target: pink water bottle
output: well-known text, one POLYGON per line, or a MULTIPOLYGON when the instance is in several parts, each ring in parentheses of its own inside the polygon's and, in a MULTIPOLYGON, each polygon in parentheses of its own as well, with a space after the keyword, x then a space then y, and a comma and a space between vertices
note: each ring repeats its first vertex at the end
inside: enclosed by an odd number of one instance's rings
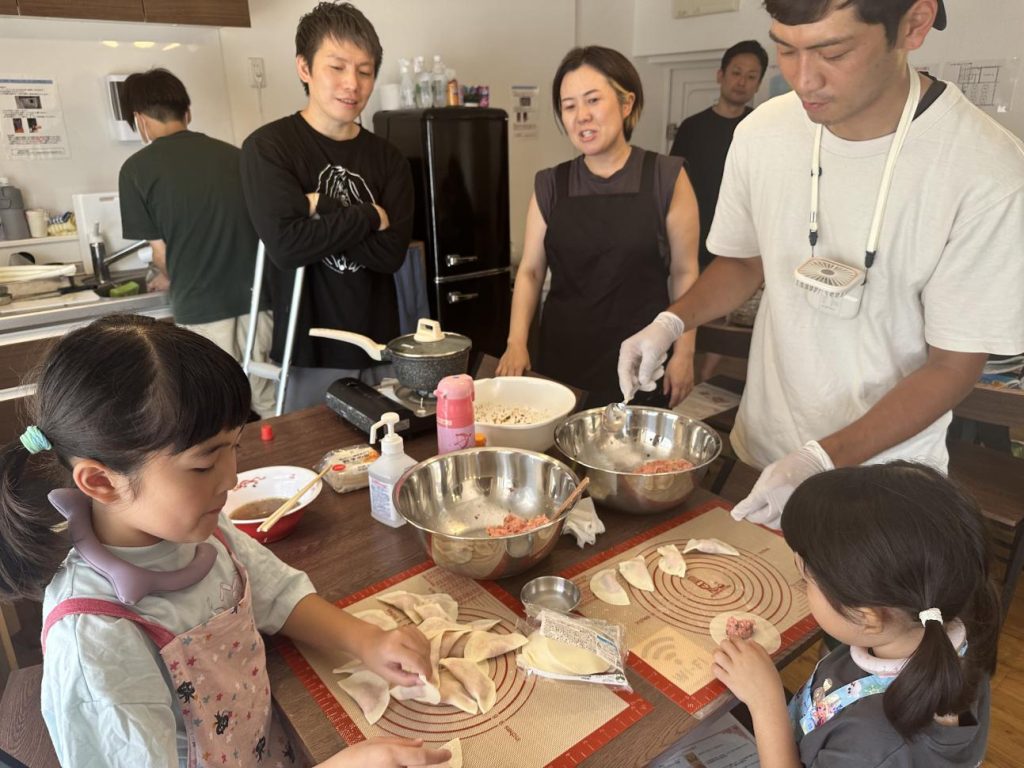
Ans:
POLYGON ((436 390, 437 404, 436 416, 437 424, 438 453, 441 454, 474 446, 475 423, 473 410, 474 384, 472 377, 466 374, 443 377, 436 390))

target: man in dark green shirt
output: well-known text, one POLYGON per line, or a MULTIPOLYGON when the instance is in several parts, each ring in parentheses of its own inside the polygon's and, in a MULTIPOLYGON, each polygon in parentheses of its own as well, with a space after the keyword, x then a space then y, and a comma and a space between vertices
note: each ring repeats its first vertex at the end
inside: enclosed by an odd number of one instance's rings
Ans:
MULTIPOLYGON (((154 264, 161 274, 157 286, 169 281, 170 299, 176 322, 210 339, 240 361, 243 357, 258 237, 249 219, 242 191, 239 165, 240 149, 187 128, 191 118, 189 95, 180 80, 165 69, 132 74, 125 82, 124 99, 129 121, 147 145, 124 163, 119 174, 119 195, 124 238, 150 240, 154 250, 154 264)), ((272 415, 274 408, 273 385, 264 379, 253 379, 253 408, 262 416, 272 415)), ((266 361, 272 330, 270 312, 261 312, 253 360, 266 361)))

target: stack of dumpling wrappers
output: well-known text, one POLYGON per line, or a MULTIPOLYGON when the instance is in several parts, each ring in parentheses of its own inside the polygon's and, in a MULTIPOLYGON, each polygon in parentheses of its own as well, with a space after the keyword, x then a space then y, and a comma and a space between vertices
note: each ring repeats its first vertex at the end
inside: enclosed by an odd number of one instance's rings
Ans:
MULTIPOLYGON (((387 709, 390 699, 409 700, 432 705, 450 705, 470 714, 486 714, 496 703, 496 686, 489 674, 488 660, 516 650, 527 643, 527 638, 518 633, 498 633, 490 631, 499 620, 479 620, 464 624, 457 623, 458 603, 449 595, 440 593, 423 595, 400 591, 395 591, 376 597, 379 601, 399 609, 417 626, 431 644, 431 675, 429 679, 421 675, 418 685, 392 688, 387 681, 366 668, 357 660, 332 671, 346 676, 337 683, 358 705, 369 723, 376 723, 387 709)), ((397 622, 383 610, 374 609, 355 613, 356 617, 387 630, 398 628, 397 622)))

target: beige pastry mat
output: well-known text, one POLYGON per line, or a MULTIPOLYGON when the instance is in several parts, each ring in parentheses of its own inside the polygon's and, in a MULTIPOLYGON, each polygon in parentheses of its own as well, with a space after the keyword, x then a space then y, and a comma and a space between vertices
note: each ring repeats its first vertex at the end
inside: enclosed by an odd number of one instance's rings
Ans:
MULTIPOLYGON (((435 706, 392 699, 384 716, 375 724, 369 725, 359 708, 336 684, 340 676, 331 672, 350 658, 341 653, 329 658, 305 646, 284 641, 276 645, 327 716, 349 744, 379 735, 418 738, 439 745, 459 736, 466 766, 529 768, 533 766, 575 766, 650 711, 652 706, 637 695, 612 691, 602 686, 542 680, 528 675, 516 667, 513 653, 489 661, 490 670, 497 687, 497 702, 487 714, 471 715, 449 706, 435 706)), ((512 631, 516 623, 518 602, 492 582, 475 582, 427 563, 336 603, 352 613, 373 608, 384 610, 401 624, 410 623, 401 611, 378 601, 374 595, 399 590, 422 594, 445 592, 459 602, 459 622, 497 618, 501 622, 495 631, 512 631)))
POLYGON ((700 718, 714 709, 725 689, 711 674, 710 665, 716 645, 710 636, 709 623, 717 614, 749 612, 764 618, 777 628, 783 641, 776 658, 817 631, 792 554, 781 536, 759 526, 734 521, 726 510, 713 502, 656 527, 562 573, 580 586, 582 598, 578 613, 621 624, 627 628, 627 644, 630 651, 628 665, 692 715, 700 718), (654 593, 636 589, 618 576, 630 599, 629 606, 611 606, 595 598, 589 587, 590 579, 596 572, 642 554, 655 585, 654 593), (690 538, 717 538, 739 549, 740 557, 691 552, 684 555, 688 570, 684 579, 667 575, 658 568, 657 547, 674 543, 681 553, 690 538))

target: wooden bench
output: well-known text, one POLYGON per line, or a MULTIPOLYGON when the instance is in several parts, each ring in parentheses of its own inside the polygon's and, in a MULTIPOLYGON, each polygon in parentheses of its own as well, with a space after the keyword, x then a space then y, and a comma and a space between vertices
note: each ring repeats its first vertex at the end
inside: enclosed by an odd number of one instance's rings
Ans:
MULTIPOLYGON (((1008 609, 1024 565, 1024 461, 1004 452, 962 441, 954 440, 948 443, 950 456, 949 475, 975 495, 992 530, 996 557, 1006 564, 1002 594, 1004 612, 1008 609)), ((1024 427, 1024 392, 978 384, 953 413, 959 417, 1006 427, 1024 427)))
POLYGON ((13 758, 29 768, 60 768, 59 764, 41 713, 41 693, 42 665, 37 665, 13 671, 10 675, 0 701, 0 765, 19 765, 8 759, 13 758))

